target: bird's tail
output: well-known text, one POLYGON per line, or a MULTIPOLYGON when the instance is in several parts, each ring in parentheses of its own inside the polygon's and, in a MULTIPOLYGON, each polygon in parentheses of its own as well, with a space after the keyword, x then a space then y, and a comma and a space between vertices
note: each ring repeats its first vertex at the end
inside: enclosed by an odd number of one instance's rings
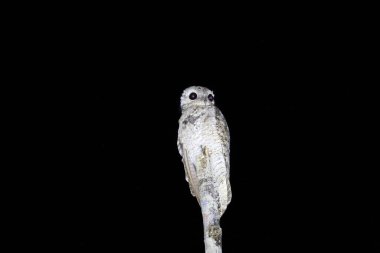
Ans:
POLYGON ((220 214, 218 210, 216 201, 210 196, 204 196, 201 201, 201 205, 203 220, 204 231, 205 253, 222 253, 222 230, 220 226, 220 214))
POLYGON ((205 244, 205 252, 208 253, 222 253, 222 230, 219 224, 217 225, 211 225, 207 227, 207 231, 205 230, 204 240, 205 244))

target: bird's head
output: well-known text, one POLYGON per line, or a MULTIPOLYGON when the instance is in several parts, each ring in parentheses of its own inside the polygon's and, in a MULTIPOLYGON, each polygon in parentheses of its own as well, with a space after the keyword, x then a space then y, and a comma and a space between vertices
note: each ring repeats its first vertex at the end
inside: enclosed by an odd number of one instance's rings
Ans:
POLYGON ((200 86, 192 86, 185 89, 182 94, 180 104, 181 104, 181 108, 182 110, 187 108, 191 106, 205 106, 214 105, 214 95, 212 91, 207 88, 200 86))

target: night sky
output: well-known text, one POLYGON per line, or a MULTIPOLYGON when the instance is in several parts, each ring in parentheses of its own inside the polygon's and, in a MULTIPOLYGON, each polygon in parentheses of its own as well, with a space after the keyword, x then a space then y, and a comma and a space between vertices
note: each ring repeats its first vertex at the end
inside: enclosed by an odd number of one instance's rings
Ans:
POLYGON ((360 80, 360 74, 350 65, 355 53, 348 53, 349 34, 344 22, 319 22, 307 16, 279 15, 255 11, 205 11, 196 15, 184 11, 149 19, 150 14, 132 18, 127 15, 87 14, 69 26, 63 22, 59 27, 56 51, 61 60, 55 78, 67 86, 62 90, 66 94, 60 109, 63 114, 58 138, 60 158, 52 185, 59 189, 55 195, 51 228, 58 233, 51 252, 63 248, 70 251, 95 252, 204 252, 201 212, 196 199, 191 196, 176 142, 180 114, 179 99, 184 88, 193 85, 205 86, 214 91, 216 104, 222 111, 229 125, 231 136, 231 175, 232 201, 222 218, 223 240, 223 252, 322 252, 352 249, 358 252, 373 252, 379 244, 375 243, 373 201, 372 197, 373 185, 361 165, 360 144, 363 138, 360 131, 364 116, 360 102, 361 96, 358 86, 350 85, 360 80))

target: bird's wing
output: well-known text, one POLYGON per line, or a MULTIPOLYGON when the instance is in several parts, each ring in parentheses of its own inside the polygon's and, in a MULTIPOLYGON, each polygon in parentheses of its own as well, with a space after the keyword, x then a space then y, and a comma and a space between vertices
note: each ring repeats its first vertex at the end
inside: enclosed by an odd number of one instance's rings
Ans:
MULTIPOLYGON (((216 109, 216 115, 217 121, 216 121, 218 125, 216 129, 217 129, 217 132, 222 141, 222 145, 223 153, 224 156, 229 158, 230 152, 230 135, 228 126, 226 121, 223 115, 219 109, 217 107, 216 109)), ((226 159, 226 163, 228 171, 228 173, 230 168, 229 163, 229 159, 226 159)))
POLYGON ((182 157, 182 161, 184 165, 186 181, 189 183, 190 190, 192 195, 196 197, 198 201, 199 199, 199 192, 198 181, 195 166, 191 161, 188 156, 188 151, 184 147, 180 141, 179 139, 177 143, 178 145, 178 150, 182 157))
POLYGON ((231 188, 229 179, 230 171, 230 163, 229 159, 230 155, 230 135, 228 126, 226 121, 223 115, 220 110, 216 107, 215 115, 217 120, 216 121, 218 125, 216 128, 217 130, 218 136, 221 138, 222 142, 222 147, 223 157, 225 158, 226 172, 227 178, 226 182, 227 188, 227 205, 230 203, 232 196, 231 188))

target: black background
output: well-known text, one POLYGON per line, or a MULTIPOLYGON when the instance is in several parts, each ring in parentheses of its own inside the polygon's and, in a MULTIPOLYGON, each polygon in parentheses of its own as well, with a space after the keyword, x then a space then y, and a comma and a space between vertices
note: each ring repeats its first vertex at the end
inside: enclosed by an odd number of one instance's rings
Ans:
POLYGON ((355 250, 374 253, 375 243, 372 185, 361 155, 362 127, 364 119, 359 82, 362 74, 353 65, 358 52, 349 49, 355 44, 355 22, 337 15, 337 11, 314 14, 307 9, 302 13, 268 9, 263 13, 261 8, 194 8, 187 7, 165 12, 142 8, 138 15, 126 7, 117 12, 103 10, 87 8, 63 16, 61 20, 51 25, 48 40, 41 43, 47 52, 48 77, 59 85, 60 106, 55 113, 58 127, 50 142, 58 145, 49 182, 55 191, 47 200, 51 234, 53 238, 52 250, 123 252, 204 252, 201 210, 190 193, 176 144, 179 114, 179 98, 184 88, 193 85, 206 86, 214 91, 217 105, 226 117, 231 133, 231 171, 232 201, 222 219, 224 252, 277 252, 281 250, 300 252, 355 250))

